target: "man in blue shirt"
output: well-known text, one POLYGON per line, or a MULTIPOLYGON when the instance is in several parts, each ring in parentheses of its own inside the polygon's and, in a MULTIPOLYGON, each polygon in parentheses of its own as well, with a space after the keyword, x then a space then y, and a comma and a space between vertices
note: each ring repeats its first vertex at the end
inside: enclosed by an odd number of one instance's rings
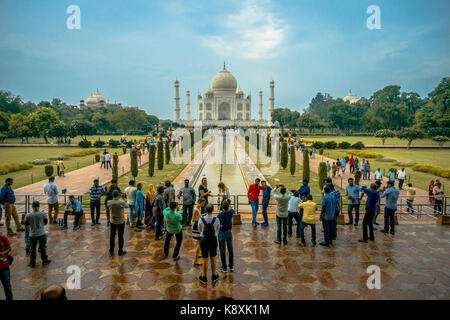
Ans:
POLYGON ((25 231, 25 229, 21 226, 15 205, 16 198, 14 192, 12 188, 13 182, 13 178, 7 178, 3 187, 0 192, 0 204, 4 204, 5 214, 5 219, 7 231, 7 235, 16 235, 16 233, 12 230, 11 225, 11 216, 14 220, 16 225, 16 231, 25 231))
POLYGON ((222 265, 219 269, 219 271, 225 273, 234 271, 234 256, 232 240, 232 218, 234 213, 234 209, 230 209, 230 203, 228 199, 223 202, 222 206, 224 211, 221 211, 218 216, 220 223, 220 227, 218 235, 218 239, 220 255, 222 265), (227 269, 226 258, 226 252, 225 245, 228 249, 229 259, 229 269, 227 269))
POLYGON ((261 181, 263 189, 262 191, 263 195, 262 200, 262 214, 264 219, 264 223, 261 224, 261 227, 268 227, 269 225, 267 213, 267 209, 270 201, 272 188, 269 186, 268 186, 266 181, 261 181))
POLYGON ((355 211, 355 226, 358 226, 359 218, 360 200, 361 187, 355 184, 353 178, 349 178, 348 181, 348 186, 346 186, 346 195, 348 198, 348 210, 349 222, 345 224, 348 225, 352 225, 353 223, 353 217, 352 213, 354 209, 355 211))
MULTIPOLYGON (((365 209, 365 215, 363 221, 363 238, 358 241, 366 243, 368 239, 374 242, 373 224, 376 207, 378 202, 380 198, 379 192, 377 190, 377 185, 373 183, 370 185, 370 189, 363 187, 360 189, 367 195, 367 199, 365 209), (369 238, 367 232, 367 227, 369 230, 369 238)), ((361 200, 363 196, 362 194, 361 200)))
POLYGON ((322 222, 324 230, 324 242, 321 242, 320 245, 328 247, 332 244, 334 230, 333 229, 333 220, 335 219, 336 201, 335 197, 331 193, 331 189, 329 185, 325 185, 324 190, 325 195, 322 199, 321 208, 322 206, 320 219, 322 222))
POLYGON ((304 179, 303 181, 303 185, 300 187, 298 191, 300 199, 305 202, 306 196, 310 194, 310 187, 308 185, 309 181, 308 179, 304 179))
POLYGON ((380 230, 380 232, 386 233, 390 232, 393 236, 395 233, 395 227, 394 216, 397 209, 397 204, 399 196, 399 192, 394 186, 395 182, 391 180, 387 182, 387 190, 381 195, 381 199, 382 198, 386 197, 385 209, 384 214, 385 214, 384 223, 384 230, 380 230))
POLYGON ((101 196, 105 194, 103 187, 99 185, 99 180, 95 179, 93 183, 95 184, 90 188, 89 194, 90 196, 90 207, 92 223, 91 225, 93 226, 101 223, 99 222, 100 216, 101 200, 101 196), (94 214, 96 211, 96 217, 94 214))
POLYGON ((331 191, 330 194, 335 197, 336 202, 335 211, 335 217, 333 221, 333 232, 332 236, 333 240, 336 240, 337 236, 337 217, 339 216, 340 212, 340 204, 341 198, 339 190, 334 187, 333 183, 328 184, 328 187, 329 185, 331 191))
POLYGON ((81 217, 83 213, 83 211, 81 203, 77 200, 74 199, 76 198, 72 195, 69 196, 69 201, 66 206, 64 210, 64 223, 61 229, 62 230, 66 230, 67 228, 67 216, 70 215, 74 215, 75 217, 74 225, 73 229, 74 231, 78 229, 79 229, 79 222, 81 217))

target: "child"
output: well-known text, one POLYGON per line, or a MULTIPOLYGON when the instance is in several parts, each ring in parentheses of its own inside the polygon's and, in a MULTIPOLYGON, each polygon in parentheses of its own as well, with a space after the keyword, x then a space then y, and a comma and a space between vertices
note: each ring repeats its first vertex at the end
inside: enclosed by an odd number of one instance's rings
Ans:
POLYGON ((199 231, 201 235, 200 244, 200 249, 202 253, 203 261, 203 269, 202 275, 198 278, 201 283, 207 284, 207 279, 208 259, 212 260, 211 261, 212 277, 211 279, 213 283, 219 280, 219 276, 216 272, 217 241, 217 235, 220 227, 220 223, 218 219, 212 216, 213 211, 214 207, 212 204, 207 204, 205 209, 207 214, 199 220, 198 227, 199 231))
POLYGON ((224 273, 228 272, 234 272, 234 257, 232 241, 232 218, 234 213, 234 209, 230 209, 230 201, 227 199, 222 202, 222 206, 223 210, 219 213, 218 218, 220 222, 220 229, 218 237, 220 254, 222 265, 219 269, 219 271, 224 273), (225 245, 227 246, 229 255, 229 269, 227 269, 226 258, 226 252, 225 245))
POLYGON ((305 246, 304 231, 304 227, 310 226, 312 233, 312 245, 315 247, 316 243, 315 216, 317 207, 317 204, 312 201, 312 195, 309 195, 306 197, 307 201, 298 204, 299 209, 303 209, 303 213, 302 220, 299 227, 300 235, 302 246, 305 246))

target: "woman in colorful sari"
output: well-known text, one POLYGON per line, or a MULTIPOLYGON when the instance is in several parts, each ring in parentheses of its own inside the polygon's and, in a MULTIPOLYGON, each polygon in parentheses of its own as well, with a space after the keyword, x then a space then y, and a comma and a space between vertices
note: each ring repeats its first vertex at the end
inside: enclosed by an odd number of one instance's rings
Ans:
POLYGON ((434 180, 431 180, 429 186, 428 190, 429 198, 429 202, 432 203, 434 202, 434 198, 433 189, 435 185, 435 184, 434 180))
POLYGON ((144 222, 146 226, 147 224, 147 229, 149 229, 153 228, 155 222, 153 216, 152 211, 153 195, 156 191, 154 185, 149 183, 148 190, 145 195, 145 218, 144 222))
POLYGON ((142 220, 144 216, 144 195, 142 192, 142 183, 138 183, 137 186, 136 196, 135 205, 136 214, 137 218, 136 227, 137 228, 143 227, 144 224, 143 224, 142 220))

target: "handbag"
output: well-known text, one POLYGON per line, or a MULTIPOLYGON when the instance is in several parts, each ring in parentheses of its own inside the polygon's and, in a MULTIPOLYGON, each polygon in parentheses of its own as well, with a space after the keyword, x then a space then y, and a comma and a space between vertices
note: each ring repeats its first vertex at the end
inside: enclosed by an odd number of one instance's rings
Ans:
MULTIPOLYGON (((14 260, 14 259, 11 255, 7 254, 7 259, 9 266, 11 266, 14 260)), ((3 237, 0 237, 1 241, 2 239, 3 245, 5 247, 5 251, 8 247, 6 243, 6 242, 3 237)))

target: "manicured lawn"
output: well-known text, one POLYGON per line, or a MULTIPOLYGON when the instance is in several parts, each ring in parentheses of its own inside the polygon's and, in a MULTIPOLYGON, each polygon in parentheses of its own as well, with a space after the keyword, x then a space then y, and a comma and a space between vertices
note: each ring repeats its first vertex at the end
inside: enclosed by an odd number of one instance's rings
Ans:
MULTIPOLYGON (((368 136, 303 136, 304 141, 329 141, 333 140, 338 143, 344 141, 351 143, 355 143, 361 141, 366 145, 382 145, 381 139, 376 137, 368 136)), ((385 145, 407 145, 407 140, 401 140, 397 138, 390 138, 385 141, 385 145)), ((431 139, 420 139, 412 142, 412 145, 434 145, 439 146, 436 142, 431 139)), ((450 142, 448 142, 444 145, 450 145, 450 142)))
MULTIPOLYGON (((369 148, 363 150, 371 152, 381 153, 384 157, 402 162, 429 164, 446 168, 450 168, 450 150, 434 150, 412 149, 408 150, 404 149, 387 149, 369 148)), ((425 173, 414 171, 409 167, 404 167, 407 173, 407 177, 413 185, 424 190, 428 190, 428 185, 431 180, 441 179, 440 180, 443 184, 445 189, 450 188, 450 184, 449 179, 444 178, 425 173)), ((373 174, 378 167, 387 176, 388 169, 394 167, 400 170, 401 166, 395 164, 393 161, 387 162, 374 159, 370 159, 371 167, 371 173, 373 174)), ((344 156, 349 154, 348 150, 325 150, 324 155, 333 159, 344 156)))
MULTIPOLYGON (((121 135, 96 135, 88 137, 88 141, 91 141, 93 138, 96 142, 97 141, 99 137, 101 141, 107 141, 110 137, 114 140, 120 141, 121 135)), ((140 135, 127 135, 127 139, 128 141, 136 139, 138 141, 144 142, 146 136, 140 135)), ((31 137, 28 142, 30 143, 28 144, 44 144, 45 140, 42 138, 31 137)), ((18 144, 22 143, 21 138, 8 138, 10 139, 5 139, 4 144, 18 144)), ((71 139, 72 140, 72 144, 76 144, 80 142, 82 139, 81 135, 71 139)), ((48 138, 49 142, 52 143, 56 143, 56 139, 54 139, 48 138)))
MULTIPOLYGON (((29 160, 40 159, 46 159, 50 156, 62 155, 80 150, 80 148, 48 147, 28 147, 24 148, 16 147, 2 147, 0 150, 0 164, 9 163, 24 163, 29 160)), ((11 177, 15 180, 14 183, 15 188, 19 188, 26 185, 45 179, 46 177, 44 170, 45 165, 35 165, 31 169, 0 175, 0 181, 3 182, 7 177, 11 177)), ((63 161, 66 168, 66 173, 95 163, 94 160, 95 155, 93 154, 82 157, 73 157, 63 161)), ((107 149, 112 155, 116 151, 119 155, 123 155, 121 147, 114 149, 107 149)), ((56 166, 54 166, 54 173, 56 176, 56 166)), ((98 150, 105 150, 103 148, 98 150)))

